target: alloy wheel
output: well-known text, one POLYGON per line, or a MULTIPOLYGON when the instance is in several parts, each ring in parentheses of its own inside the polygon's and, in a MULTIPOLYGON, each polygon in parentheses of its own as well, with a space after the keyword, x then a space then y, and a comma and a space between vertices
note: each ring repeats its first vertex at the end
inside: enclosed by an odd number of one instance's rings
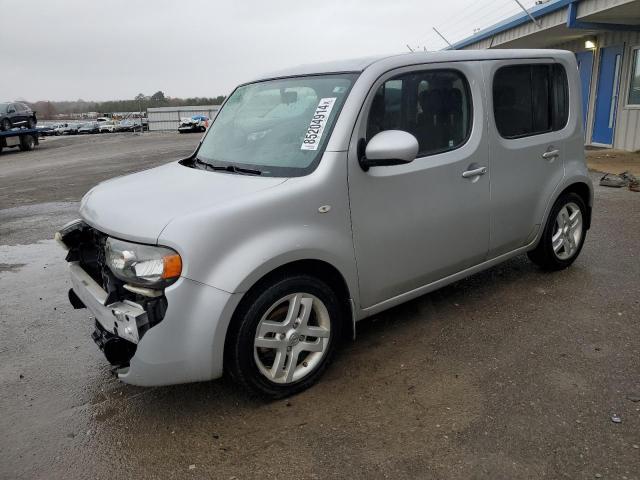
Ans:
POLYGON ((555 254, 559 259, 564 260, 568 259, 574 255, 578 249, 583 233, 583 224, 581 211, 577 204, 570 202, 561 208, 556 217, 552 238, 552 247, 555 254))
POLYGON ((254 359, 261 374, 274 383, 289 384, 304 378, 316 369, 321 363, 328 350, 331 331, 329 314, 327 308, 321 300, 315 296, 307 293, 294 293, 275 302, 262 317, 257 326, 254 342, 254 359))

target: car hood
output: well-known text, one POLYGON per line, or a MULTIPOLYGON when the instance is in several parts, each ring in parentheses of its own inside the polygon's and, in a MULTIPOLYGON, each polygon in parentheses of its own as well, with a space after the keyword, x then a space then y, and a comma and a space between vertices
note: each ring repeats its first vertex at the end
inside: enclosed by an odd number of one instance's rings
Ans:
POLYGON ((80 213, 83 219, 98 230, 116 237, 137 242, 155 244, 161 232, 174 218, 213 206, 221 206, 239 197, 248 195, 284 183, 286 178, 252 176, 200 170, 187 167, 176 162, 156 168, 125 176, 112 179, 99 184, 87 193, 81 202, 80 213))

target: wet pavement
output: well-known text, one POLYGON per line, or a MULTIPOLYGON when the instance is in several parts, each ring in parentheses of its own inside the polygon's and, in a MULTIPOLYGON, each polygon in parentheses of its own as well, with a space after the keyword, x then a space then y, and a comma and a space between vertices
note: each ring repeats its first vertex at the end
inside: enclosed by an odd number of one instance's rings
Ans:
POLYGON ((569 270, 552 274, 542 273, 523 256, 358 324, 358 340, 345 346, 318 385, 288 400, 268 403, 249 398, 226 380, 154 389, 136 388, 119 383, 89 337, 92 327, 85 311, 73 311, 65 298, 69 285, 62 252, 51 238, 57 226, 74 217, 80 195, 100 180, 182 157, 193 149, 199 136, 147 135, 46 139, 38 152, 0 154, 0 463, 1 479, 226 478, 494 478, 640 479, 640 193, 597 187, 594 222, 581 256, 569 270))

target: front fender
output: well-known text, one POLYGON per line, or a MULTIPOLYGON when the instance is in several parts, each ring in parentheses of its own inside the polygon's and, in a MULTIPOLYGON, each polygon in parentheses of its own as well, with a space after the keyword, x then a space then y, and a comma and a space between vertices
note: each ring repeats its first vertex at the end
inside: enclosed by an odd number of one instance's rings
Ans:
POLYGON ((354 298, 357 291, 357 277, 353 246, 346 178, 346 152, 326 152, 317 170, 310 175, 290 179, 277 186, 237 198, 225 205, 209 207, 172 220, 161 234, 158 243, 177 249, 183 258, 183 276, 231 293, 244 293, 264 275, 285 264, 300 260, 320 260, 331 265, 341 273, 354 298))

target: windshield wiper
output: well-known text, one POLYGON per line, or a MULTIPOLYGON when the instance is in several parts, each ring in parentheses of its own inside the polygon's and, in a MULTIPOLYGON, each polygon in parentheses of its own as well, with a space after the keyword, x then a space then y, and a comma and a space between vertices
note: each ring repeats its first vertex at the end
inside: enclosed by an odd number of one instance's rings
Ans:
POLYGON ((230 164, 230 165, 221 166, 213 165, 212 164, 210 168, 214 170, 226 171, 239 174, 254 175, 261 175, 262 171, 258 170, 245 168, 230 164))
POLYGON ((194 164, 198 164, 203 166, 206 169, 217 171, 226 171, 232 173, 250 175, 261 175, 263 171, 253 169, 245 168, 230 164, 228 165, 215 165, 204 161, 196 157, 194 160, 194 164))
POLYGON ((193 166, 200 165, 204 167, 206 169, 208 169, 212 167, 212 165, 199 159, 200 158, 195 157, 193 161, 193 166))

